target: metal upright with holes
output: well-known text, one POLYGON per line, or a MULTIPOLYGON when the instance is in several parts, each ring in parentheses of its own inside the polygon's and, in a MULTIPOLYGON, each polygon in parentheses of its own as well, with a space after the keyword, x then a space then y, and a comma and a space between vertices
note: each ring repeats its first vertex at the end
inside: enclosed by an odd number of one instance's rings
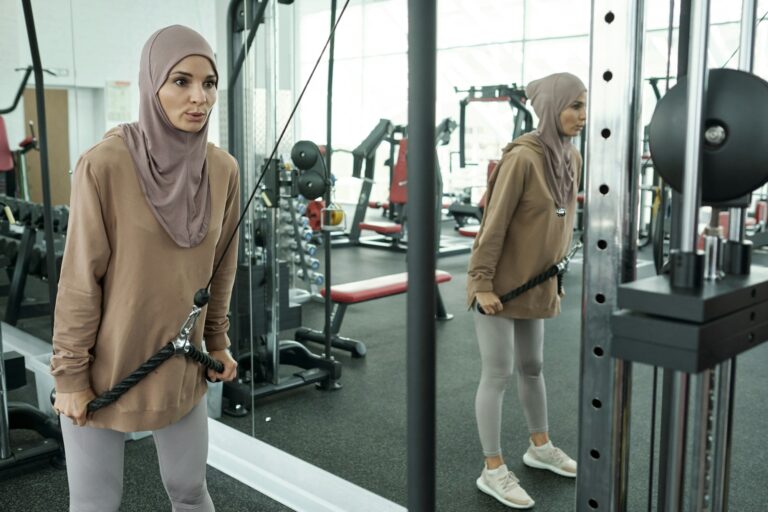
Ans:
POLYGON ((602 510, 613 511, 625 510, 627 493, 628 437, 631 365, 608 356, 611 341, 610 316, 616 305, 616 291, 619 284, 635 278, 637 236, 635 224, 640 156, 640 71, 643 35, 643 0, 593 0, 592 14, 587 160, 585 235, 580 399, 579 474, 577 481, 576 511, 602 510))
MULTIPOLYGON (((684 167, 677 186, 681 192, 679 243, 671 253, 670 273, 621 284, 616 292, 617 311, 610 318, 610 354, 619 365, 626 360, 665 368, 664 408, 660 444, 657 508, 666 512, 728 511, 728 482, 736 355, 768 341, 768 272, 762 267, 749 267, 749 244, 742 244, 744 227, 740 220, 728 243, 740 245, 742 253, 725 272, 711 272, 705 280, 706 258, 697 248, 697 217, 701 202, 718 207, 745 204, 751 189, 768 178, 764 165, 747 165, 748 182, 718 196, 711 188, 724 173, 732 180, 734 158, 719 165, 710 155, 733 150, 736 158, 743 156, 749 135, 768 131, 764 116, 744 115, 754 104, 766 105, 765 92, 768 86, 764 80, 738 71, 726 74, 739 80, 717 82, 726 70, 706 70, 709 0, 689 2, 691 10, 681 9, 681 27, 690 26, 690 32, 679 41, 688 65, 680 66, 686 82, 679 81, 676 97, 670 94, 658 103, 650 127, 650 148, 660 174, 668 180, 684 167), (724 126, 725 136, 719 137, 714 128, 723 114, 718 108, 718 100, 738 98, 737 105, 728 111, 737 113, 724 126), (669 126, 670 105, 686 115, 679 116, 675 130, 684 135, 677 141, 657 135, 669 126), (681 159, 663 162, 664 151, 680 149, 681 159), (756 85, 742 94, 736 92, 743 82, 756 85)), ((753 43, 755 4, 744 2, 742 69, 747 70, 753 43)), ((741 217, 740 211, 731 211, 733 217, 741 217)), ((726 254, 740 254, 729 249, 726 254)))

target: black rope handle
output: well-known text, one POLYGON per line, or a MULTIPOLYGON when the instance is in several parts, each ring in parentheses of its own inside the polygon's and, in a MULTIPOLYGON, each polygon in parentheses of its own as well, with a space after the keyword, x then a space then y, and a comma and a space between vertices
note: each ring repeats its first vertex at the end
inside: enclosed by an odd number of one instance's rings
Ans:
MULTIPOLYGON (((568 265, 575 254, 582 246, 582 242, 577 242, 565 257, 559 262, 540 274, 537 275, 522 285, 506 293, 499 297, 501 304, 506 303, 523 294, 533 288, 547 281, 553 277, 557 276, 557 280, 558 294, 561 294, 563 289, 563 276, 568 270, 568 265)), ((475 306, 478 312, 484 315, 486 314, 477 302, 475 306)))
POLYGON ((172 343, 169 342, 156 354, 149 359, 127 377, 110 390, 102 394, 90 402, 87 407, 87 412, 92 413, 113 403, 150 373, 175 354, 175 349, 172 343))
MULTIPOLYGON (((90 414, 115 402, 125 393, 162 364, 176 354, 176 349, 173 342, 169 342, 156 354, 149 359, 114 387, 108 391, 102 394, 90 402, 87 407, 87 412, 90 414)), ((191 344, 185 348, 185 356, 201 364, 208 369, 211 369, 219 373, 223 372, 225 366, 219 361, 214 359, 191 344)))
POLYGON ((198 349, 193 344, 189 344, 185 355, 191 359, 199 363, 208 369, 211 369, 218 373, 222 373, 224 370, 224 364, 217 360, 212 358, 207 354, 198 349))

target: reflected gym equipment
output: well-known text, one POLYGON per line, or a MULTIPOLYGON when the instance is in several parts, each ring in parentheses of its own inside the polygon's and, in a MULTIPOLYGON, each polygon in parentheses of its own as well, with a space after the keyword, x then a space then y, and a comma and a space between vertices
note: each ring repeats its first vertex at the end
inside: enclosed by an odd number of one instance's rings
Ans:
MULTIPOLYGON (((2 341, 2 329, 0 329, 0 396, 0 472, 12 472, 31 463, 39 461, 51 461, 55 466, 62 467, 63 456, 62 452, 63 444, 60 428, 56 419, 52 419, 38 409, 28 404, 15 404, 8 401, 7 390, 21 384, 17 379, 7 380, 6 367, 6 356, 3 352, 2 341), (29 429, 37 431, 44 438, 33 446, 11 448, 10 431, 14 429, 29 429)), ((31 2, 30 0, 22 0, 25 23, 33 64, 38 116, 39 140, 44 206, 44 238, 47 247, 54 248, 52 224, 45 110, 43 91, 43 69, 41 63, 31 2)), ((54 250, 46 251, 46 261, 49 272, 48 287, 50 304, 55 305, 58 275, 54 260, 54 250)), ((20 93, 13 104, 13 109, 19 101, 20 93)), ((24 83, 29 76, 30 70, 27 70, 24 83)))

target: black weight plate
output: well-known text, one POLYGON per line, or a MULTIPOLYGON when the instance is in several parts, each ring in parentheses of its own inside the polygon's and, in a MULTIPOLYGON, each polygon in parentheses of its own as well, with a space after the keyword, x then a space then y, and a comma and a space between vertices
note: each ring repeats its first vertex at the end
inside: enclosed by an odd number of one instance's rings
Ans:
MULTIPOLYGON (((702 201, 712 203, 730 200, 744 196, 759 187, 768 180, 768 83, 752 74, 730 69, 712 69, 709 74, 706 108, 703 115, 705 128, 715 123, 725 126, 727 136, 724 143, 718 147, 709 146, 702 137, 702 201)), ((681 79, 657 104, 649 129, 649 144, 654 165, 662 177, 678 192, 682 192, 683 184, 686 120, 687 80, 681 79)))

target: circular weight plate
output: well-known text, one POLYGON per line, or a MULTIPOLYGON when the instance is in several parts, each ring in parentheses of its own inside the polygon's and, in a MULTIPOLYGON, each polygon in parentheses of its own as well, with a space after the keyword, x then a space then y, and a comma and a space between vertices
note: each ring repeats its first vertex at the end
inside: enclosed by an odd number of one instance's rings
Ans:
POLYGON ((292 149, 291 154, 291 159, 298 169, 303 170, 307 170, 314 166, 319 156, 319 150, 315 144, 310 141, 303 140, 296 143, 292 149))
MULTIPOLYGON (((727 201, 741 197, 753 191, 768 180, 768 83, 752 74, 730 69, 714 69, 710 71, 704 120, 705 130, 713 126, 724 127, 725 137, 721 145, 711 145, 702 135, 702 202, 713 203, 727 201)), ((662 177, 678 192, 682 192, 683 184, 686 120, 687 80, 683 79, 658 102, 649 127, 649 144, 654 165, 662 177)))

